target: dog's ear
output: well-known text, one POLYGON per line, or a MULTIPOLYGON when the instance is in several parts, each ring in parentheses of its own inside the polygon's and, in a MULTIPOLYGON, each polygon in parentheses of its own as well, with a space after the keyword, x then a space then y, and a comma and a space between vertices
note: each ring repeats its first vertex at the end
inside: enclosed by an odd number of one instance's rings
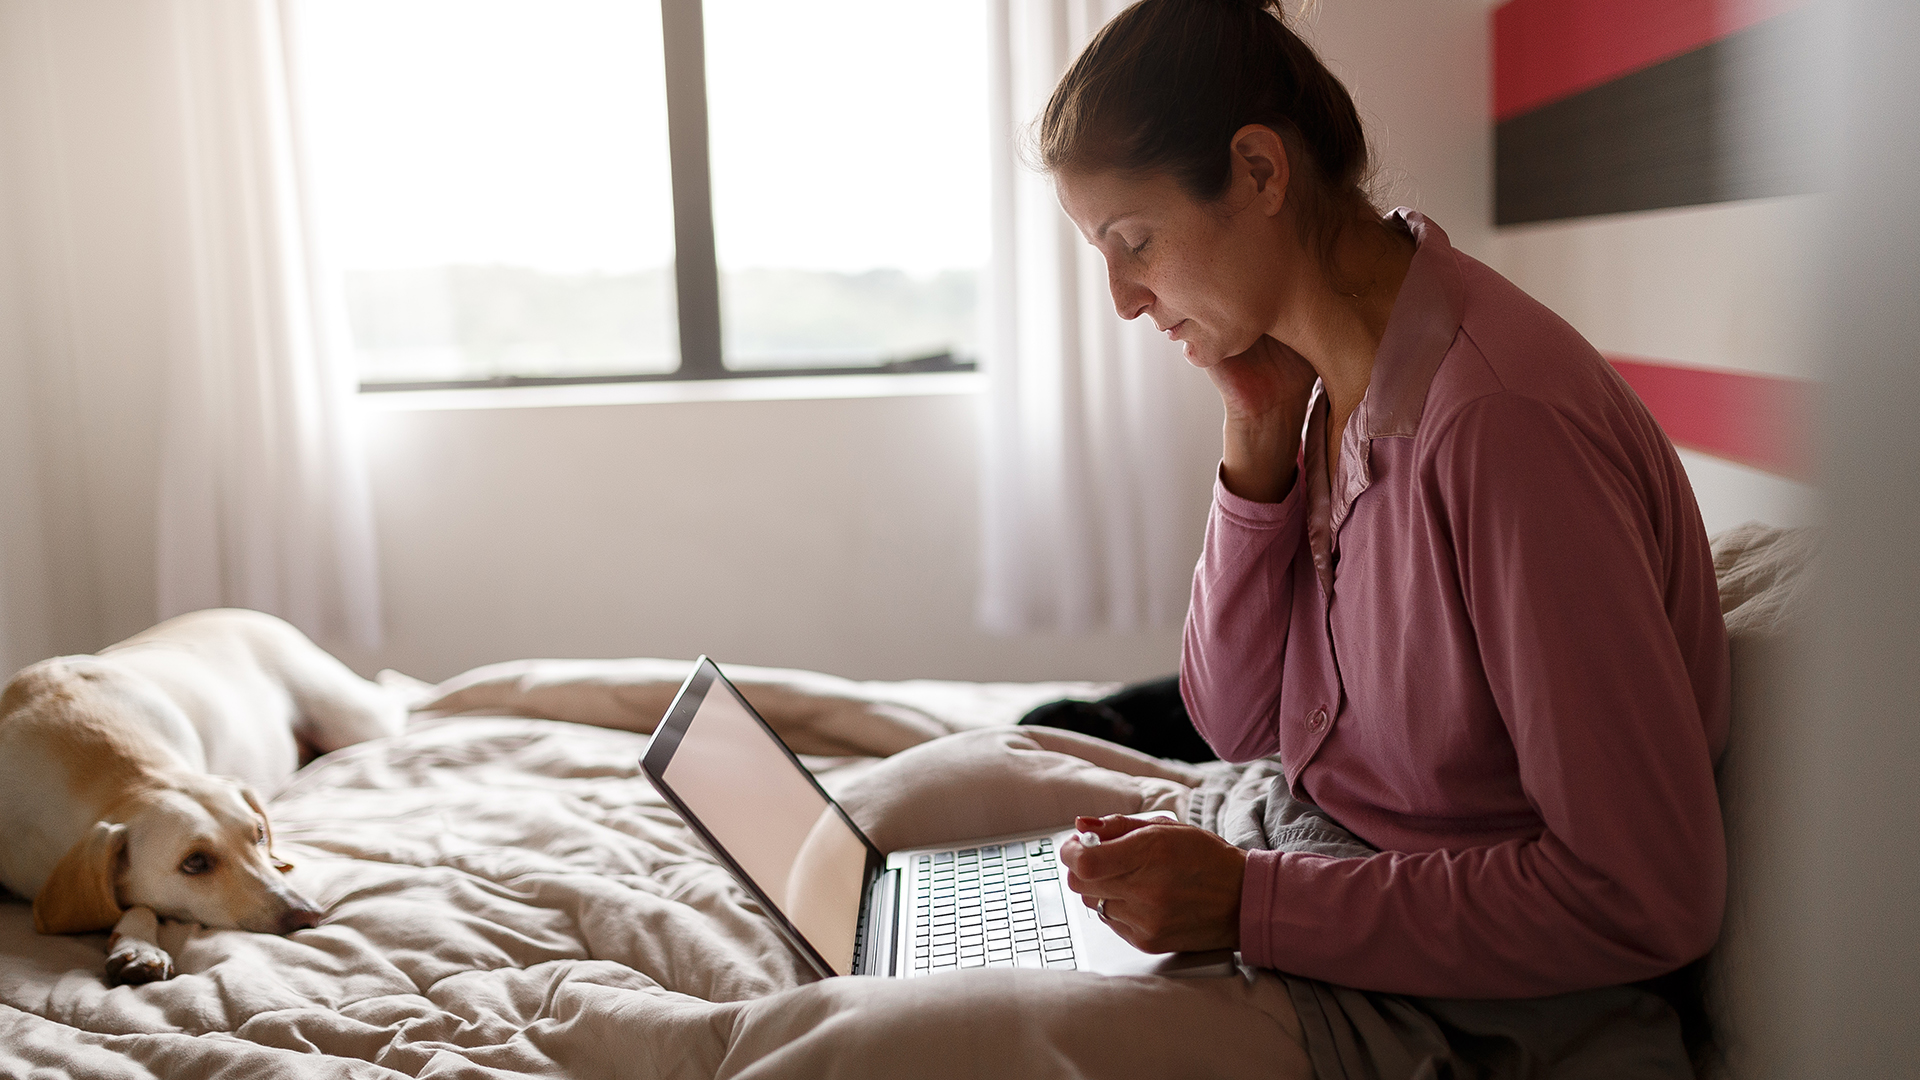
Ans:
POLYGON ((239 790, 243 798, 259 817, 267 847, 267 858, 277 871, 284 873, 294 869, 293 864, 280 859, 273 853, 273 839, 270 820, 259 799, 252 789, 243 785, 239 790))
POLYGON ((34 927, 42 934, 86 933, 111 929, 124 913, 117 900, 115 880, 126 850, 126 825, 97 821, 88 835, 70 847, 33 900, 34 927))

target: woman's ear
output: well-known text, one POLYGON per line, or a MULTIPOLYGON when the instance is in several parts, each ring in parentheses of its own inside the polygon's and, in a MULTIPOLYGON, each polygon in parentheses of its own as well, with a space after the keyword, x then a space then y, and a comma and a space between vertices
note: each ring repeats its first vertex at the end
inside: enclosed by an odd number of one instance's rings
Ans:
POLYGON ((34 927, 41 934, 86 933, 112 929, 124 912, 118 902, 115 880, 125 856, 126 825, 97 821, 88 835, 70 847, 33 900, 34 927))
POLYGON ((294 869, 293 864, 280 860, 273 852, 273 839, 270 820, 262 804, 255 793, 250 788, 243 785, 239 790, 243 798, 258 816, 266 840, 268 861, 279 871, 285 873, 294 869))
POLYGON ((1253 197, 1268 215, 1277 213, 1284 204, 1290 178, 1290 157, 1284 140, 1274 129, 1262 124, 1250 124, 1238 129, 1230 143, 1237 174, 1243 174, 1251 180, 1253 197))

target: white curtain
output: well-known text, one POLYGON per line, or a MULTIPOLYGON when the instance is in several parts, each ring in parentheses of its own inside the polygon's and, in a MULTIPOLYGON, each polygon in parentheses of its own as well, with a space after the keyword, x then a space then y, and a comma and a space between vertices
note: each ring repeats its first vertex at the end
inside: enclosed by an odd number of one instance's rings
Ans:
POLYGON ((210 606, 242 606, 277 613, 323 641, 378 645, 381 619, 370 495, 356 427, 355 380, 337 281, 325 271, 300 139, 298 75, 289 0, 157 0, 165 4, 169 79, 163 111, 177 155, 177 204, 164 209, 177 224, 170 247, 173 287, 158 502, 158 606, 161 617, 210 606))
POLYGON ((1058 78, 1097 28, 1126 6, 1119 0, 990 0, 991 99, 994 121, 992 256, 983 362, 988 384, 984 437, 982 625, 995 632, 1137 630, 1177 623, 1184 615, 1207 480, 1204 449, 1196 461, 1191 437, 1197 430, 1218 455, 1218 402, 1208 384, 1144 318, 1123 324, 1111 302, 1103 264, 1057 205, 1050 180, 1026 167, 1017 149, 1058 78))

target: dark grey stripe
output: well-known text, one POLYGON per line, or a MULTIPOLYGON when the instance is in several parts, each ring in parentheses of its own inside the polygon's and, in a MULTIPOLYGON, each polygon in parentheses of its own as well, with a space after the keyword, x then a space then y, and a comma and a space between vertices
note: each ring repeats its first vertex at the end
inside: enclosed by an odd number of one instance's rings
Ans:
POLYGON ((1828 106, 1827 28, 1815 19, 1816 9, 1804 9, 1771 19, 1688 53, 1495 125, 1495 223, 1504 225, 1819 191, 1829 166, 1836 115, 1828 106))

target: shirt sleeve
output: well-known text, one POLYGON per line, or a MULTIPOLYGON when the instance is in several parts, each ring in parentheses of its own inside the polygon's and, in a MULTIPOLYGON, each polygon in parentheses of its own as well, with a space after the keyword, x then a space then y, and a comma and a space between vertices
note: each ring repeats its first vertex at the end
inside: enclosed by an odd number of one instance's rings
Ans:
POLYGON ((1278 752, 1278 737, 1273 718, 1278 707, 1292 596, 1291 562, 1304 538, 1304 469, 1296 468, 1294 485, 1282 502, 1269 504, 1245 499, 1229 491, 1217 474, 1203 549, 1195 574, 1182 651, 1180 687, 1191 718, 1200 734, 1226 761, 1248 761, 1278 752))
POLYGON ((1666 590, 1700 585, 1668 581, 1655 528, 1631 463, 1611 454, 1547 405, 1506 393, 1468 405, 1440 437, 1429 478, 1448 525, 1482 666, 1514 747, 1522 787, 1544 827, 1537 836, 1486 847, 1341 860, 1296 853, 1251 852, 1243 894, 1242 950, 1255 963, 1363 989, 1436 996, 1523 997, 1625 983, 1668 972, 1706 953, 1716 938, 1724 902, 1725 849, 1708 736, 1677 634, 1666 613, 1666 590))

